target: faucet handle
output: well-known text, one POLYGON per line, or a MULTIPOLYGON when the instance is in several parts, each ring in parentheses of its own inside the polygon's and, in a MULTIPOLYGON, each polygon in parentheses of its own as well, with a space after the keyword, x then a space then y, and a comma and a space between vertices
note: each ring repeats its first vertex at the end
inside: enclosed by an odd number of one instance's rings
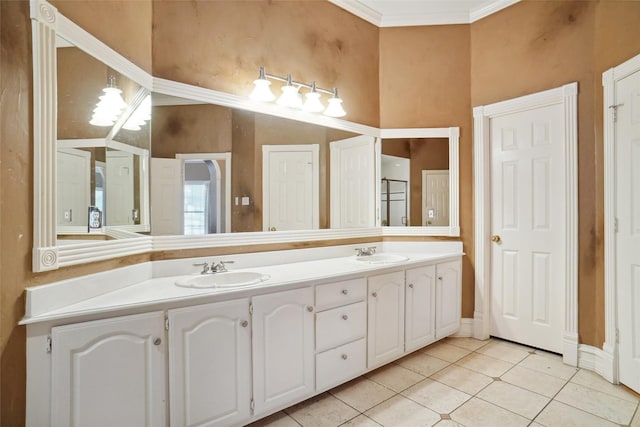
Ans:
POLYGON ((363 248, 356 248, 354 249, 357 253, 357 256, 363 256, 364 252, 365 249, 363 248))
POLYGON ((376 253, 377 248, 375 247, 368 247, 367 249, 370 255, 372 255, 376 253))
POLYGON ((203 267, 202 272, 200 273, 205 274, 209 271, 209 264, 206 262, 202 262, 204 263, 197 263, 191 264, 194 266, 203 267))
POLYGON ((220 272, 225 272, 227 271, 226 266, 226 264, 232 264, 236 262, 232 260, 227 260, 225 261, 219 261, 219 263, 217 267, 217 271, 220 272))

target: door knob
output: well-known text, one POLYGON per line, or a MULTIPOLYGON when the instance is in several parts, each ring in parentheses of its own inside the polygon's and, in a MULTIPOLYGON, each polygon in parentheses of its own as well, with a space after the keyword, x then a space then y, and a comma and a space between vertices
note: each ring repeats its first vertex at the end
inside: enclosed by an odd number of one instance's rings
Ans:
POLYGON ((492 242, 499 243, 501 242, 501 237, 498 235, 492 235, 491 240, 492 242))
POLYGON ((269 230, 270 231, 276 231, 276 227, 272 226, 269 230))

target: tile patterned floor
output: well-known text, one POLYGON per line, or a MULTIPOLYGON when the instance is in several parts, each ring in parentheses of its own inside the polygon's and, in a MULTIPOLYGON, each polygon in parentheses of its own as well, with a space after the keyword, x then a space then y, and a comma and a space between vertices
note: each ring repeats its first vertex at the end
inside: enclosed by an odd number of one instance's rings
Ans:
POLYGON ((544 426, 553 427, 626 426, 640 427, 640 398, 622 386, 612 385, 598 375, 586 370, 573 368, 562 363, 560 356, 497 339, 481 341, 470 338, 447 338, 343 385, 252 424, 251 427, 332 427, 341 426, 364 427, 408 427, 427 426, 450 427, 544 426))

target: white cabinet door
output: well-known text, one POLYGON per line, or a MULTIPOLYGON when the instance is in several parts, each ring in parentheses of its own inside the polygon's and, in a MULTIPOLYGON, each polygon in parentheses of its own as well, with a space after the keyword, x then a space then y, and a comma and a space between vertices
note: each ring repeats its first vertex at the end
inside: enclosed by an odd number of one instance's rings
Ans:
POLYGON ((309 287, 254 297, 252 301, 253 307, 253 342, 253 363, 255 414, 257 415, 273 409, 285 407, 292 403, 312 394, 314 390, 314 327, 313 288, 309 287))
POLYGON ((153 427, 166 425, 166 392, 164 315, 161 311, 145 314, 81 323, 52 328, 52 397, 51 402, 52 426, 86 426, 153 427))
POLYGON ((436 266, 436 340, 452 334, 458 331, 460 327, 461 317, 461 264, 460 260, 441 263, 436 266))
POLYGON ((169 334, 170 424, 175 427, 190 426, 225 426, 237 423, 250 418, 251 380, 250 349, 249 298, 241 299, 178 309, 169 310, 169 334))
POLYGON ((405 309, 405 351, 410 352, 431 343, 435 340, 435 309, 436 269, 435 265, 406 270, 405 309))
POLYGON ((370 277, 368 281, 368 368, 372 368, 390 361, 404 353, 404 305, 405 301, 404 292, 404 272, 396 272, 370 277))

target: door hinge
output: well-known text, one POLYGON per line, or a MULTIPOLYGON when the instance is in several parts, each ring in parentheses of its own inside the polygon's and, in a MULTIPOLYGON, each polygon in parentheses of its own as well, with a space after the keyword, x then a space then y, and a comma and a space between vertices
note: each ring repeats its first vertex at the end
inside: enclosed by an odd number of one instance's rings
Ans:
POLYGON ((614 123, 617 122, 617 118, 618 116, 617 111, 618 113, 618 108, 624 105, 624 103, 619 103, 621 104, 611 105, 608 107, 613 110, 613 119, 614 123))
POLYGON ((255 410, 255 403, 253 397, 250 401, 250 407, 252 414, 252 416, 255 410))
POLYGON ((52 351, 52 340, 51 335, 48 335, 46 341, 46 353, 51 353, 52 351))
POLYGON ((165 330, 168 331, 169 331, 169 318, 167 317, 165 317, 165 330))
POLYGON ((614 221, 614 232, 619 232, 619 225, 618 218, 615 218, 614 221))
POLYGON ((252 315, 253 315, 253 305, 254 304, 250 303, 249 308, 249 314, 252 315))
POLYGON ((618 343, 619 343, 619 330, 620 329, 616 328, 615 333, 615 342, 618 343))

